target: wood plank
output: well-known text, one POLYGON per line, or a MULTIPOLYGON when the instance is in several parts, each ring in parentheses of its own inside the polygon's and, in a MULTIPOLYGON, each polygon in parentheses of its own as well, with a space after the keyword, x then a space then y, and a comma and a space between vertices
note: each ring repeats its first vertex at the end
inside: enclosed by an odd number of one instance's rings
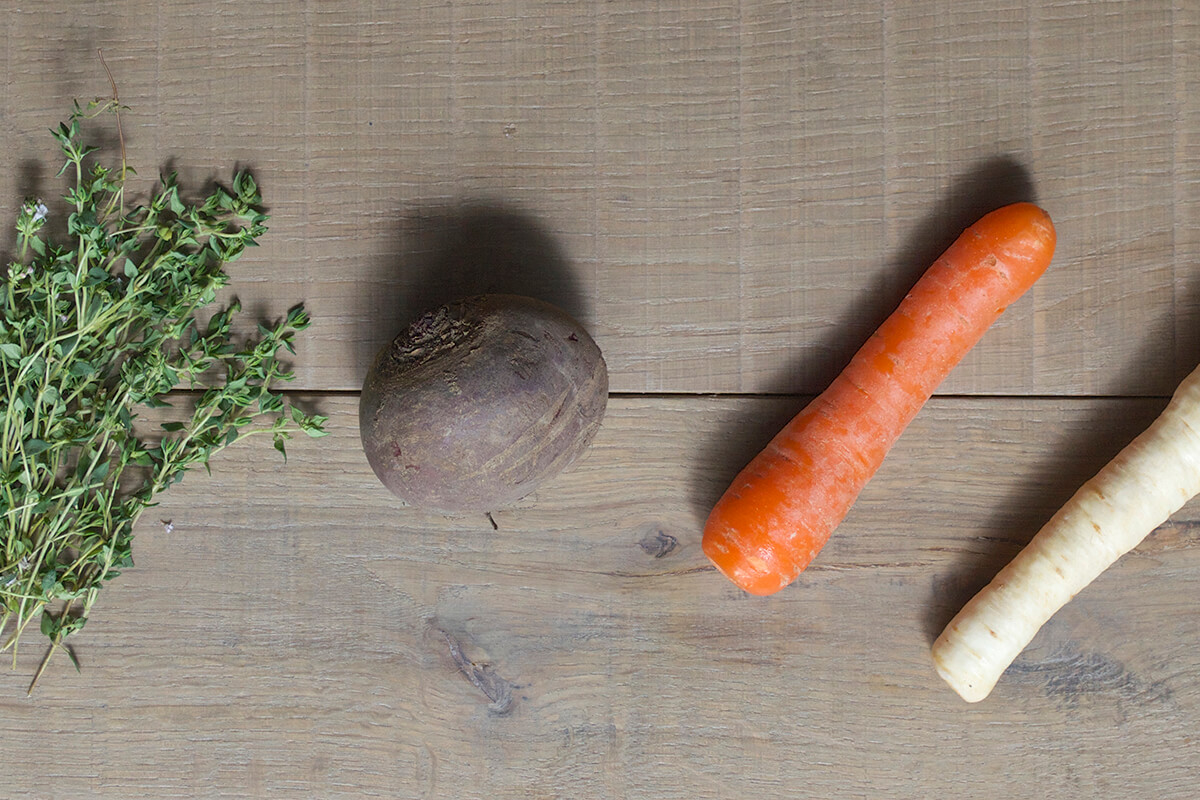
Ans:
POLYGON ((331 435, 319 443, 297 442, 284 466, 266 444, 226 451, 210 476, 190 475, 139 529, 133 568, 108 587, 76 644, 84 672, 55 659, 32 700, 20 696, 39 653, 27 646, 15 672, 0 672, 0 731, 7 798, 268 797, 825 797, 1092 798, 1099 790, 1122 796, 1189 798, 1200 759, 1194 736, 1200 716, 1195 598, 1200 587, 1200 510, 1191 505, 1057 615, 984 704, 965 705, 932 673, 927 646, 960 604, 1005 562, 1068 495, 1162 409, 1160 400, 938 399, 923 411, 818 560, 795 585, 768 599, 744 596, 710 567, 699 550, 699 528, 708 507, 736 470, 800 404, 797 399, 615 397, 599 437, 580 463, 515 509, 495 513, 498 531, 483 518, 443 518, 401 507, 375 480, 360 452, 353 396, 310 398, 331 415, 331 435))
POLYGON ((238 266, 236 286, 250 308, 271 315, 305 298, 317 321, 301 352, 300 386, 315 390, 356 389, 373 353, 423 305, 472 290, 505 289, 542 295, 583 316, 609 358, 615 390, 630 392, 813 392, 820 389, 955 233, 994 203, 1034 195, 1057 219, 1062 245, 1054 268, 950 378, 947 393, 1163 395, 1193 363, 1199 334, 1195 285, 1196 118, 1196 10, 1167 0, 1133 3, 1025 2, 841 3, 837 8, 778 0, 665 0, 648 10, 643 3, 333 0, 308 4, 185 0, 170 4, 95 2, 86 17, 64 0, 13 8, 0 39, 5 75, 0 123, 6 145, 0 177, 0 218, 12 219, 18 197, 59 194, 50 128, 73 100, 109 92, 95 50, 103 47, 125 100, 128 154, 147 179, 169 163, 194 185, 244 164, 258 174, 274 219, 263 247, 238 266))

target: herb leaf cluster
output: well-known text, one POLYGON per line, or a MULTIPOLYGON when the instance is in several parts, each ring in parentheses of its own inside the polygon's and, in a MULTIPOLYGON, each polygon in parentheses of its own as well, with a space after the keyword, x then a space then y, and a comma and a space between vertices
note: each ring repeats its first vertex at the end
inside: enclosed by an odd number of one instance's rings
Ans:
POLYGON ((64 243, 49 242, 44 204, 26 201, 17 219, 17 251, 0 288, 0 511, 0 618, 1 648, 13 650, 34 619, 51 643, 33 684, 57 648, 76 656, 62 641, 83 626, 103 584, 131 565, 134 524, 160 493, 221 450, 255 434, 269 434, 280 453, 294 431, 321 436, 325 419, 292 405, 276 387, 293 377, 278 351, 293 352, 294 335, 308 326, 309 317, 300 305, 247 339, 234 334, 237 301, 206 311, 230 280, 225 268, 267 231, 259 190, 249 173, 237 173, 229 188, 217 186, 202 201, 185 200, 173 175, 162 178, 145 203, 125 211, 127 166, 105 167, 81 138, 81 126, 101 111, 120 112, 114 101, 85 112, 78 107, 53 133, 66 159, 62 171, 74 184, 65 196, 69 209, 64 243), (144 409, 171 406, 168 398, 188 407, 172 421, 149 424, 141 415, 144 409))

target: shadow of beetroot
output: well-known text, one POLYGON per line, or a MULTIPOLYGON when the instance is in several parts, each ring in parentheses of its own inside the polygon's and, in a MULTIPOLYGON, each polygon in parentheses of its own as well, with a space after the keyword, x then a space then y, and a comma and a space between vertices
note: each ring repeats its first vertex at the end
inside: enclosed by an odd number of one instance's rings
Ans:
POLYGON ((356 358, 357 374, 364 376, 378 350, 423 313, 451 301, 479 294, 494 293, 523 295, 556 305, 587 327, 589 315, 577 277, 562 246, 537 218, 520 209, 493 201, 471 200, 459 203, 416 206, 401 215, 394 244, 376 266, 370 281, 374 291, 362 293, 359 317, 367 325, 356 358))

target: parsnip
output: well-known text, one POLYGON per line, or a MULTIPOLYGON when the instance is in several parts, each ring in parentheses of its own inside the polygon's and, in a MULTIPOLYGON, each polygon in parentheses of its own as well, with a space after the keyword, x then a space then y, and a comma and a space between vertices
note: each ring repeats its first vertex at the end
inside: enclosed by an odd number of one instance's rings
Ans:
POLYGON ((1002 674, 1048 620, 1076 594, 1200 492, 1200 371, 1199 367, 1180 383, 1166 409, 1149 427, 1076 492, 1031 541, 948 625, 931 649, 937 671, 963 699, 974 703, 986 698, 1002 674))

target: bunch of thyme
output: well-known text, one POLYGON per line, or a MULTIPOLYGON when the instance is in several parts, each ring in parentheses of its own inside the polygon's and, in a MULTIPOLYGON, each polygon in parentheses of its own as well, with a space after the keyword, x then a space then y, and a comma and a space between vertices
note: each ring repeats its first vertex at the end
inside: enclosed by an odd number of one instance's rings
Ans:
POLYGON ((75 111, 54 133, 74 184, 65 197, 70 210, 65 244, 50 243, 45 228, 46 207, 39 201, 24 203, 17 220, 18 255, 8 268, 0 294, 0 515, 0 633, 8 633, 0 649, 12 649, 15 663, 18 640, 36 618, 50 644, 29 688, 31 692, 52 654, 61 648, 80 666, 65 638, 84 626, 102 585, 132 563, 131 542, 136 522, 157 495, 224 448, 258 432, 271 434, 279 451, 294 430, 322 436, 324 417, 305 413, 274 388, 293 375, 276 356, 281 347, 293 353, 293 336, 310 322, 299 305, 275 325, 258 325, 258 335, 237 343, 231 326, 239 305, 234 301, 200 321, 197 316, 230 280, 224 268, 266 231, 258 188, 249 174, 237 173, 229 189, 218 186, 200 202, 185 201, 173 176, 163 178, 146 203, 125 211, 126 164, 112 170, 96 162, 95 150, 81 140, 81 125, 103 111, 120 112, 114 101, 75 111), (194 401, 180 419, 147 428, 138 411, 168 405, 167 395, 178 390, 175 397, 194 401))

